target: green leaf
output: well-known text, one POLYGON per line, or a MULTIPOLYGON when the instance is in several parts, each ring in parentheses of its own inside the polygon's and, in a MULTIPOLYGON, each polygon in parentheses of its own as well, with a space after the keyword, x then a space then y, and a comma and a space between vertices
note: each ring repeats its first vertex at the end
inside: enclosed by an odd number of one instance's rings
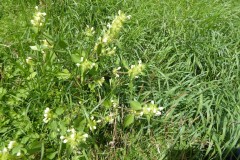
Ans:
POLYGON ((30 80, 34 78, 37 74, 37 72, 32 72, 27 78, 27 80, 30 80))
POLYGON ((77 54, 73 54, 72 53, 71 58, 74 63, 81 63, 81 56, 77 54))
POLYGON ((63 107, 60 107, 56 109, 56 113, 57 115, 61 115, 65 112, 64 111, 63 107))
POLYGON ((54 159, 58 152, 59 151, 54 151, 56 152, 53 152, 49 154, 48 154, 47 158, 50 159, 54 159))
POLYGON ((86 119, 84 118, 79 117, 79 119, 78 117, 75 121, 74 119, 74 127, 78 129, 77 130, 81 132, 82 131, 83 132, 87 123, 86 119))
POLYGON ((42 144, 43 143, 39 142, 39 140, 36 140, 34 141, 28 145, 28 149, 29 147, 28 152, 30 154, 32 154, 39 153, 41 150, 42 144))
POLYGON ((127 116, 126 116, 124 120, 124 127, 127 127, 134 122, 134 116, 135 115, 131 114, 127 116))
POLYGON ((111 101, 107 99, 108 100, 103 100, 105 101, 101 104, 107 109, 109 109, 112 105, 111 101))
POLYGON ((38 133, 32 133, 28 135, 30 136, 30 137, 34 139, 38 139, 40 137, 38 133))
POLYGON ((130 107, 134 110, 141 110, 142 109, 141 104, 137 101, 130 101, 130 107))
POLYGON ((126 60, 122 60, 122 62, 123 66, 127 69, 129 69, 128 62, 126 60))
POLYGON ((97 55, 100 55, 102 51, 102 44, 98 44, 97 49, 96 53, 97 51, 97 55))
POLYGON ((8 129, 8 127, 4 127, 0 129, 0 133, 5 133, 8 129))
POLYGON ((93 91, 94 93, 94 88, 97 86, 93 83, 89 83, 88 86, 92 93, 93 91))
POLYGON ((34 33, 37 34, 39 30, 38 27, 33 27, 31 28, 34 33))
POLYGON ((0 100, 1 100, 3 96, 7 93, 7 90, 1 87, 0 88, 0 100))
POLYGON ((70 72, 66 69, 63 69, 63 71, 57 74, 57 78, 59 79, 66 80, 70 78, 71 76, 70 72))
POLYGON ((24 144, 25 144, 29 141, 30 137, 28 136, 26 136, 22 138, 21 143, 24 144))
POLYGON ((12 149, 12 154, 16 154, 17 153, 21 150, 22 146, 21 144, 16 146, 12 149))
POLYGON ((67 42, 63 40, 59 40, 61 41, 58 41, 57 46, 58 46, 63 49, 67 48, 68 46, 67 42))
POLYGON ((45 151, 44 143, 42 141, 41 150, 41 158, 40 159, 42 160, 44 156, 44 149, 45 151))
POLYGON ((56 131, 57 131, 58 127, 58 125, 56 121, 52 121, 50 124, 50 126, 51 130, 56 131))

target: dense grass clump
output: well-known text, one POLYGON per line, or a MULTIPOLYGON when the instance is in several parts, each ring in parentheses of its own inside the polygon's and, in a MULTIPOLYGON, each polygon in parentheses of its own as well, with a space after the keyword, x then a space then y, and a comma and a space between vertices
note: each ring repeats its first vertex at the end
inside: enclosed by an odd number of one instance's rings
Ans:
POLYGON ((21 0, 17 1, 3 0, 0 4, 0 134, 0 159, 178 159, 224 159, 232 149, 239 146, 240 128, 239 124, 240 114, 240 27, 240 2, 232 0, 227 1, 159 0, 139 0, 131 1, 115 0, 101 1, 79 0, 53 1, 21 0))

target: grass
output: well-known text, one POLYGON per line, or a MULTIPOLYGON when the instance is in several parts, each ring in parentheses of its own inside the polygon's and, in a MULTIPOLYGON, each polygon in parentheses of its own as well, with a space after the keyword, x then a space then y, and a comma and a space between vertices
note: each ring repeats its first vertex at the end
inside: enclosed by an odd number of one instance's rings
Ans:
POLYGON ((240 113, 240 70, 239 66, 240 52, 239 46, 240 42, 240 11, 239 2, 234 0, 224 1, 217 0, 213 1, 201 0, 197 1, 151 0, 145 1, 141 0, 129 1, 118 0, 98 1, 85 0, 81 1, 74 0, 58 1, 43 1, 41 7, 47 14, 43 31, 34 34, 30 21, 33 16, 35 6, 40 4, 34 0, 29 1, 21 0, 15 2, 8 0, 3 0, 0 4, 0 68, 1 77, 0 98, 0 136, 0 149, 7 145, 12 139, 18 143, 10 154, 8 159, 14 159, 16 154, 20 150, 22 154, 20 159, 57 159, 120 159, 224 159, 231 149, 239 146, 240 129, 239 125, 240 113), (117 47, 116 56, 104 58, 98 61, 100 70, 95 73, 86 74, 86 78, 91 84, 94 76, 106 78, 103 87, 92 89, 87 83, 83 85, 79 82, 78 70, 72 60, 72 55, 84 55, 85 51, 90 57, 97 38, 102 35, 103 27, 112 21, 119 9, 133 17, 126 22, 113 45, 117 47), (123 123, 126 116, 131 113, 129 102, 133 100, 140 102, 143 106, 152 100, 159 106, 164 106, 164 111, 160 117, 134 119, 134 123, 124 128, 123 123), (136 64, 140 58, 146 66, 143 75, 131 83, 127 74, 120 74, 120 80, 115 87, 109 86, 112 68, 119 66, 123 68, 132 64, 136 64), (80 150, 75 150, 60 141, 57 129, 61 129, 61 133, 72 126, 84 132, 89 133, 90 137, 86 143, 80 144, 80 150), (91 114, 98 118, 105 117, 110 111, 118 112, 113 125, 106 124, 101 126, 94 132, 89 131, 87 125, 91 114), (40 53, 31 50, 29 46, 39 43, 41 39, 46 39, 54 45, 53 49, 48 52, 49 56, 44 59, 40 53), (42 122, 44 110, 48 107, 56 113, 55 121, 51 121, 46 125, 42 122), (103 107, 109 98, 114 98, 118 100, 120 109, 116 110, 103 107), (87 25, 95 27, 95 37, 86 38, 84 31, 87 25), (35 63, 32 69, 25 63, 25 59, 29 56, 33 57, 35 63), (71 78, 59 79, 60 74, 68 77, 68 73, 62 73, 63 68, 71 72, 71 78), (37 73, 34 78, 29 77, 33 72, 37 73), (113 139, 116 141, 113 145, 108 145, 113 139), (80 106, 78 101, 83 101, 80 106))

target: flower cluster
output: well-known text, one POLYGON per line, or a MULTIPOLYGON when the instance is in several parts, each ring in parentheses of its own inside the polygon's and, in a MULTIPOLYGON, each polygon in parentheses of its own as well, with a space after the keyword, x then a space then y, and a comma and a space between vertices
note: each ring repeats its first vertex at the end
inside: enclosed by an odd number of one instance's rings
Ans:
POLYGON ((119 32, 123 25, 123 23, 126 19, 130 19, 132 17, 130 16, 126 16, 123 12, 119 11, 118 10, 118 14, 112 22, 112 24, 107 24, 108 29, 103 36, 102 41, 102 42, 107 44, 112 42, 119 32))
POLYGON ((45 21, 45 19, 46 13, 44 12, 40 12, 38 6, 35 7, 36 11, 32 20, 31 19, 31 24, 35 27, 41 27, 45 21))
POLYGON ((105 121, 110 124, 113 124, 114 120, 114 116, 116 116, 112 113, 109 114, 109 115, 105 117, 105 121))
POLYGON ((45 39, 46 40, 41 40, 42 44, 41 45, 41 49, 43 50, 53 48, 53 46, 45 39))
POLYGON ((118 75, 120 69, 122 68, 120 67, 116 68, 114 68, 112 72, 115 76, 117 79, 119 77, 119 73, 118 75))
MULTIPOLYGON (((14 141, 10 141, 7 147, 4 147, 0 152, 0 154, 4 154, 11 151, 16 144, 16 142, 14 141)), ((21 155, 21 151, 18 151, 16 155, 16 156, 20 156, 21 155)))
POLYGON ((35 51, 42 51, 43 54, 45 50, 53 48, 53 46, 46 40, 41 40, 41 45, 30 46, 31 49, 35 51))
POLYGON ((11 150, 16 142, 14 141, 10 141, 8 145, 8 149, 11 150))
POLYGON ((88 24, 85 30, 85 35, 88 37, 92 37, 95 33, 94 28, 93 27, 89 27, 89 26, 88 24))
POLYGON ((112 107, 115 108, 118 106, 119 102, 117 99, 111 99, 110 102, 112 103, 112 107))
POLYGON ((96 125, 97 126, 98 125, 96 124, 101 122, 101 120, 95 120, 94 116, 91 116, 90 121, 89 119, 88 126, 91 131, 93 131, 97 129, 96 125))
POLYGON ((28 64, 32 64, 32 60, 33 62, 32 57, 27 57, 26 60, 27 65, 28 64))
POLYGON ((105 78, 103 76, 101 79, 97 80, 97 84, 101 87, 105 80, 105 78))
POLYGON ((152 102, 151 100, 151 103, 145 105, 139 113, 138 111, 138 114, 140 117, 144 115, 156 116, 160 116, 162 114, 162 110, 165 108, 161 107, 157 107, 156 103, 155 105, 153 100, 152 102))
POLYGON ((95 52, 99 52, 100 50, 100 54, 107 55, 113 55, 115 53, 116 49, 115 47, 112 48, 108 46, 108 47, 106 46, 113 42, 120 31, 121 27, 122 29, 123 24, 126 20, 131 18, 130 14, 129 16, 126 16, 123 12, 119 11, 118 10, 118 15, 116 16, 115 17, 111 24, 109 22, 107 25, 107 30, 105 31, 104 32, 102 37, 99 37, 97 43, 95 45, 94 50, 95 52))
POLYGON ((86 59, 84 60, 83 56, 82 58, 81 56, 80 63, 76 63, 76 66, 81 68, 81 72, 84 73, 86 71, 92 69, 95 65, 96 67, 96 63, 90 61, 86 59))
POLYGON ((89 136, 87 133, 81 133, 75 132, 77 131, 73 128, 67 130, 68 135, 66 136, 60 136, 60 138, 63 142, 64 143, 70 143, 72 147, 74 147, 80 142, 85 142, 86 140, 89 136))
POLYGON ((102 48, 102 54, 106 56, 111 56, 115 54, 116 52, 116 47, 110 48, 112 47, 108 47, 106 48, 102 48))
POLYGON ((131 79, 136 78, 138 78, 138 76, 140 73, 141 75, 144 68, 144 65, 143 65, 141 60, 139 60, 138 63, 138 65, 131 65, 130 70, 129 68, 128 73, 131 79))
POLYGON ((48 107, 44 110, 44 117, 43 121, 44 123, 48 123, 51 118, 50 117, 50 112, 49 114, 50 110, 48 107))

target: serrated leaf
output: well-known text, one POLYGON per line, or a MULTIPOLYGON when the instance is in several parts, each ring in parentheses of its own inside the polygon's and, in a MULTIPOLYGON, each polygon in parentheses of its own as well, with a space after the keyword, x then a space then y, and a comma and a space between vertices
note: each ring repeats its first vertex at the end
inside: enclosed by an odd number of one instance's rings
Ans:
POLYGON ((30 137, 34 139, 38 139, 40 137, 38 133, 31 133, 33 134, 29 134, 30 137))
POLYGON ((52 121, 50 124, 51 131, 52 130, 57 131, 58 127, 57 122, 56 121, 52 121))
POLYGON ((34 78, 37 74, 37 72, 32 72, 27 78, 27 80, 30 80, 34 78))
POLYGON ((56 114, 59 115, 63 114, 64 113, 64 109, 62 107, 58 107, 56 110, 56 114))
POLYGON ((110 100, 106 100, 101 104, 107 109, 109 109, 112 105, 111 101, 110 100))
POLYGON ((26 136, 22 138, 21 142, 22 144, 26 144, 29 140, 30 138, 27 136, 26 136))
POLYGON ((66 80, 70 78, 71 76, 70 72, 66 69, 63 69, 63 71, 57 74, 57 78, 59 79, 66 80))
POLYGON ((141 110, 142 109, 141 104, 137 101, 130 101, 130 107, 134 110, 141 110))
POLYGON ((124 127, 127 127, 134 122, 134 115, 132 114, 128 115, 127 115, 124 120, 124 127))

